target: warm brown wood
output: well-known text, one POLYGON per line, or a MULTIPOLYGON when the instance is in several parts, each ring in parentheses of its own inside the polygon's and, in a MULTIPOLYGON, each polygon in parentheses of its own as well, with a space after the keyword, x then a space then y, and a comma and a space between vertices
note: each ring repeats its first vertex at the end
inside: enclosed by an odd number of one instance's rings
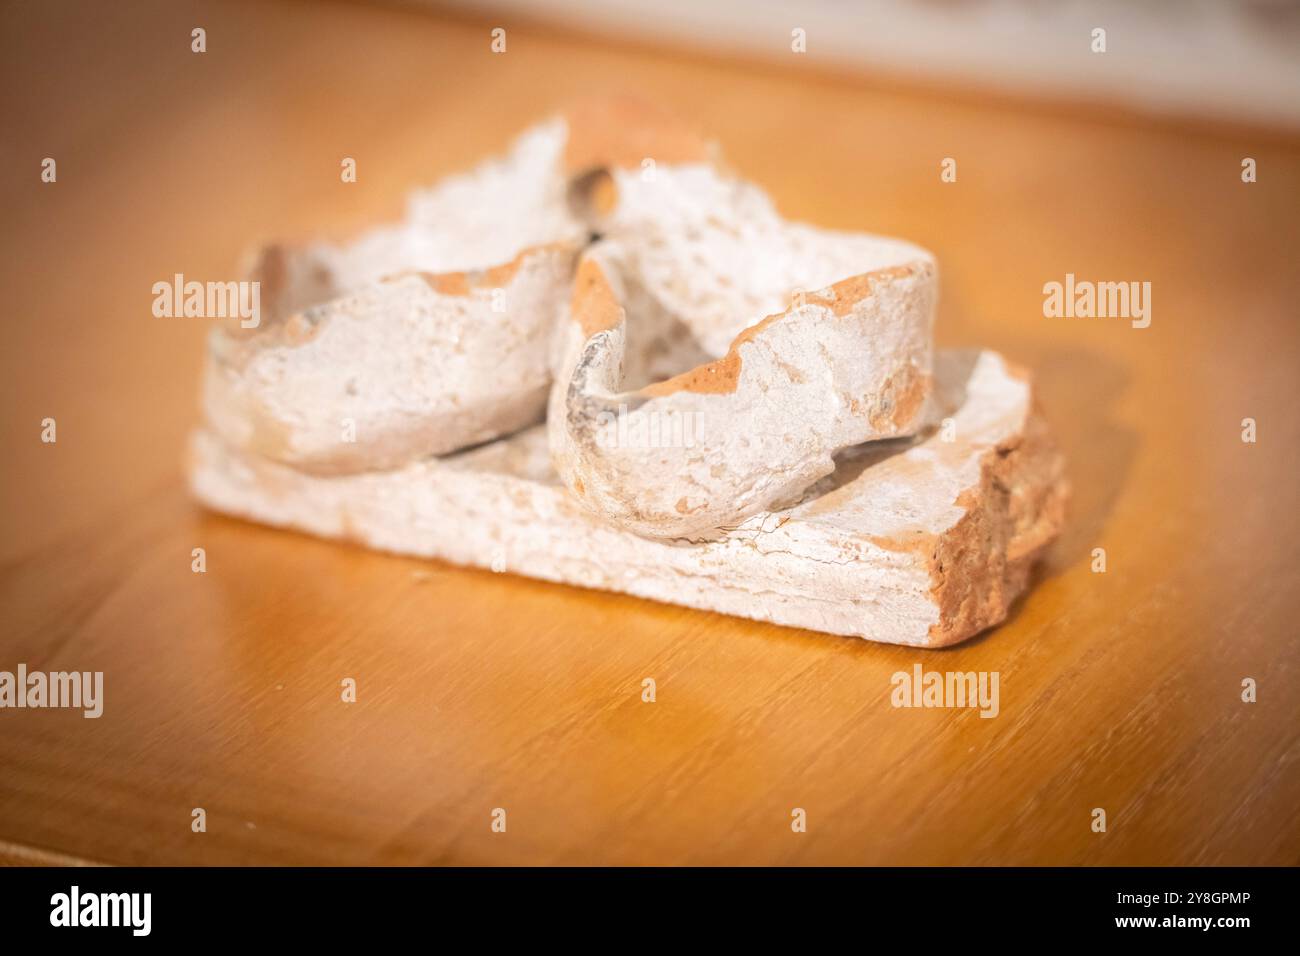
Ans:
POLYGON ((715 62, 513 28, 506 56, 489 54, 487 26, 381 7, 160 3, 7 5, 0 14, 5 306, 0 668, 105 670, 105 716, 95 721, 67 711, 0 710, 0 856, 122 863, 1300 863, 1300 679, 1297 509, 1300 142, 1277 133, 1206 129, 904 90, 767 66, 715 62), (922 652, 767 626, 626 598, 367 553, 207 515, 187 500, 181 469, 206 320, 152 318, 150 285, 170 277, 230 279, 238 251, 256 238, 351 229, 396 212, 405 189, 467 165, 567 98, 611 84, 648 93, 718 135, 736 168, 767 185, 786 213, 828 226, 872 229, 929 245, 943 266, 940 344, 993 346, 1038 372, 1044 405, 1068 454, 1076 498, 1068 531, 1008 625, 951 652, 922 652), (927 669, 1000 671, 1002 715, 890 708, 889 675, 920 661, 927 669), (1153 324, 1043 318, 1042 285, 1070 271, 1083 278, 1152 282, 1153 324), (360 183, 339 183, 341 157, 358 158, 360 183), (38 181, 42 157, 58 159, 58 184, 38 181), (209 53, 190 53, 189 30, 207 28, 209 53), (42 417, 57 417, 58 444, 40 443, 42 417), (508 833, 489 832, 491 808, 508 809, 508 833), (1240 182, 1242 156, 1258 160, 1259 183, 1240 182), (1107 548, 1109 572, 1090 573, 1090 550, 1107 548), (357 678, 359 702, 341 703, 339 681, 357 678), (958 183, 939 182, 944 156, 958 159, 958 183), (190 809, 207 808, 208 833, 191 833, 190 809), (1108 810, 1108 833, 1090 832, 1091 808, 1108 810), (190 550, 207 548, 208 573, 191 573, 190 550), (1258 704, 1239 700, 1245 676, 1259 681, 1258 704), (1239 440, 1245 416, 1258 419, 1258 444, 1239 440), (808 810, 808 833, 790 832, 794 806, 808 810), (658 680, 658 703, 639 701, 645 676, 658 680))

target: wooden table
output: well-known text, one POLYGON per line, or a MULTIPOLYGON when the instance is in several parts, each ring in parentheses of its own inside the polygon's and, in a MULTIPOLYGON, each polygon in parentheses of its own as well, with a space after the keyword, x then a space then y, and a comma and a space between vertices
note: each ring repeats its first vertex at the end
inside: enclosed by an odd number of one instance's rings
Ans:
POLYGON ((794 66, 716 62, 510 25, 507 55, 490 54, 487 24, 346 4, 13 4, 0 11, 5 305, 0 669, 104 671, 105 715, 94 721, 68 710, 0 710, 0 858, 143 864, 493 863, 1290 864, 1300 863, 1300 690, 1297 486, 1300 142, 1275 131, 1187 128, 1100 107, 1059 109, 841 78, 794 66), (1068 530, 1007 624, 952 651, 926 652, 791 630, 622 597, 375 554, 209 515, 188 500, 181 467, 208 320, 153 318, 151 284, 174 276, 228 280, 244 247, 265 237, 347 232, 397 212, 406 189, 467 166, 570 97, 610 85, 651 95, 716 134, 737 169, 765 185, 790 217, 908 237, 935 250, 943 269, 940 344, 993 346, 1037 371, 1043 404, 1068 455, 1075 496, 1068 530), (889 675, 919 663, 928 669, 1000 672, 1001 714, 891 708, 889 675), (1152 323, 1043 317, 1043 284, 1064 277, 1152 282, 1152 323), (357 158, 359 183, 340 183, 341 157, 357 158), (192 27, 207 29, 207 53, 190 52, 192 27), (940 182, 942 158, 958 160, 958 182, 940 182), (1240 181, 1245 156, 1258 160, 1258 183, 1240 181), (40 441, 42 418, 57 419, 57 443, 40 441), (57 183, 39 181, 45 156, 57 159, 57 183), (657 702, 641 702, 642 678, 656 678, 657 702), (1244 417, 1257 419, 1258 442, 1240 440, 1244 417), (206 548, 207 573, 190 571, 194 547, 206 548), (507 832, 491 832, 492 809, 507 809, 507 832), (1243 678, 1257 681, 1258 702, 1241 701, 1243 678), (340 700, 345 677, 358 681, 357 702, 340 700), (791 831, 794 807, 807 811, 807 833, 791 831), (1096 547, 1108 554, 1105 574, 1090 570, 1096 547), (1096 807, 1107 810, 1107 832, 1091 830, 1096 807))

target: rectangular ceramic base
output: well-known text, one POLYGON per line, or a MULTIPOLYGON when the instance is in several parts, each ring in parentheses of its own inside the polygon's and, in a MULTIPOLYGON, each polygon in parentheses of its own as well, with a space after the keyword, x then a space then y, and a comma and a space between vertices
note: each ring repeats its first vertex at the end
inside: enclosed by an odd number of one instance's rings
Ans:
POLYGON ((355 541, 371 548, 506 571, 579 586, 610 590, 780 624, 898 644, 937 646, 956 643, 1000 621, 1026 582, 1033 561, 1060 530, 1067 491, 1060 457, 1033 406, 1029 382, 994 353, 943 353, 937 358, 933 426, 919 438, 866 444, 840 456, 836 471, 813 487, 796 507, 757 516, 719 539, 700 543, 657 541, 626 532, 584 511, 550 469, 544 425, 456 455, 422 461, 397 470, 336 477, 314 476, 233 450, 207 429, 194 433, 189 474, 196 498, 217 511, 321 536, 355 541))

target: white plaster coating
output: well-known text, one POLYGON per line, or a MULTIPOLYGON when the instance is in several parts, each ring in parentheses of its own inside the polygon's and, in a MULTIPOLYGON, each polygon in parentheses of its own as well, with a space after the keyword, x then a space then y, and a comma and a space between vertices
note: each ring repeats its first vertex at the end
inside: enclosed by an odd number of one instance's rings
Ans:
POLYGON ((444 454, 542 420, 550 374, 547 348, 569 289, 574 257, 586 238, 586 229, 568 213, 562 155, 568 129, 556 119, 522 134, 507 155, 412 196, 404 223, 377 229, 350 244, 267 248, 252 272, 263 283, 265 314, 257 330, 216 329, 210 339, 203 402, 209 423, 232 445, 311 472, 327 474, 392 468, 424 455, 444 454))

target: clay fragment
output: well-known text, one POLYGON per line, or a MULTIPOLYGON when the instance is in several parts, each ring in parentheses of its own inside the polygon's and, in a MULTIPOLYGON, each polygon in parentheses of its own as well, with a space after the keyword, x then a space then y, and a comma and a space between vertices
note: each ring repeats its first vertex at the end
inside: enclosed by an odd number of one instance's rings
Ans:
POLYGON ((931 254, 906 242, 788 222, 759 188, 728 173, 714 146, 668 114, 631 98, 590 100, 520 136, 507 155, 412 197, 405 220, 345 244, 270 245, 257 255, 250 274, 262 283, 263 320, 257 328, 218 330, 210 342, 204 397, 206 422, 192 437, 189 473, 194 495, 215 510, 384 550, 487 567, 793 626, 921 647, 957 643, 1002 620, 1061 525, 1069 492, 1060 455, 1033 401, 1029 377, 990 352, 931 354, 938 274, 931 254))
POLYGON ((622 284, 607 248, 594 250, 581 261, 571 304, 566 357, 552 392, 548 420, 553 461, 559 474, 581 503, 597 515, 646 536, 699 539, 737 526, 754 514, 783 506, 833 469, 837 452, 863 442, 909 435, 918 427, 930 388, 930 332, 934 307, 934 268, 929 258, 904 252, 904 262, 844 279, 806 294, 796 305, 758 321, 736 337, 724 355, 661 381, 627 388, 629 337, 643 318, 619 306, 622 284))
POLYGON ((708 145, 658 108, 629 97, 591 98, 521 134, 505 155, 410 196, 403 221, 371 230, 350 242, 272 243, 254 254, 248 278, 261 284, 262 314, 256 328, 220 328, 211 336, 203 403, 209 423, 236 447, 318 474, 335 474, 397 467, 415 458, 445 454, 542 420, 552 366, 550 343, 569 292, 574 258, 589 238, 588 227, 570 211, 572 184, 588 169, 620 168, 645 152, 684 161, 705 159, 708 145))
POLYGON ((549 343, 569 290, 574 260, 588 233, 568 212, 563 154, 568 130, 558 118, 526 131, 505 155, 411 197, 404 221, 372 230, 348 244, 269 245, 255 257, 250 277, 262 283, 263 315, 256 329, 218 328, 210 339, 203 403, 209 424, 238 448, 315 473, 332 474, 393 468, 423 456, 444 454, 541 421, 550 380, 549 343))

